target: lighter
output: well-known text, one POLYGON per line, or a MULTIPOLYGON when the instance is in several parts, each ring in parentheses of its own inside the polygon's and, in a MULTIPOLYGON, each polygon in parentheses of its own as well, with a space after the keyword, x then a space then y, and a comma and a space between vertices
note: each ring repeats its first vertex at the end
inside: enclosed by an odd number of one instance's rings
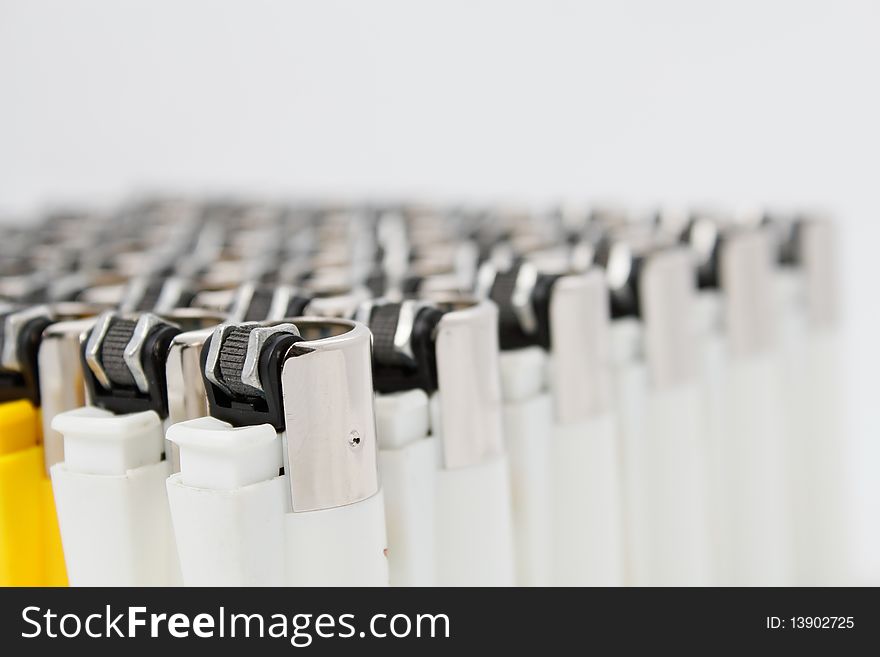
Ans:
POLYGON ((779 310, 781 358, 785 415, 788 439, 786 450, 789 472, 795 551, 796 583, 803 585, 839 585, 848 581, 846 546, 845 456, 847 448, 841 412, 844 391, 840 374, 839 337, 836 280, 836 230, 829 220, 813 215, 798 215, 790 219, 775 217, 766 222, 777 237, 777 267, 775 277, 779 310))
POLYGON ((2 328, 2 367, 0 371, 0 501, 0 585, 38 586, 47 585, 62 585, 66 583, 49 481, 45 469, 45 451, 42 442, 38 353, 43 331, 55 320, 55 313, 47 306, 19 307, 13 306, 5 308, 0 321, 2 328))
POLYGON ((66 561, 71 585, 169 585, 180 581, 164 483, 171 470, 171 462, 165 458, 164 426, 170 413, 166 370, 171 355, 190 339, 180 325, 193 328, 218 322, 216 316, 185 309, 171 321, 150 313, 127 314, 112 312, 103 313, 84 337, 82 359, 89 406, 58 414, 51 427, 64 436, 64 460, 53 465, 51 470, 66 561))
POLYGON ((278 323, 224 324, 217 328, 202 350, 202 368, 211 416, 176 424, 168 429, 168 438, 179 446, 180 471, 169 478, 167 487, 185 585, 387 585, 388 579, 383 501, 377 473, 375 427, 372 399, 369 331, 362 324, 342 319, 301 318, 278 323))
POLYGON ((704 585, 712 582, 712 573, 706 475, 707 447, 702 429, 700 396, 696 368, 694 305, 695 287, 693 258, 686 249, 657 242, 654 237, 632 233, 608 234, 597 247, 597 260, 604 266, 610 289, 612 314, 611 332, 617 410, 622 448, 627 568, 628 583, 639 585, 704 585))
POLYGON ((479 278, 483 291, 501 307, 502 382, 505 393, 505 436, 510 453, 520 580, 522 584, 589 585, 614 585, 622 582, 622 530, 618 448, 610 397, 610 357, 608 339, 609 306, 608 291, 602 272, 596 269, 583 273, 572 272, 567 258, 558 259, 536 254, 500 271, 490 263, 483 266, 479 278))
POLYGON ((358 312, 373 332, 373 362, 381 473, 385 484, 392 583, 396 585, 461 585, 484 586, 512 584, 514 572, 510 498, 507 469, 501 435, 500 396, 498 370, 497 311, 494 304, 458 297, 431 301, 375 302, 364 304, 358 312))

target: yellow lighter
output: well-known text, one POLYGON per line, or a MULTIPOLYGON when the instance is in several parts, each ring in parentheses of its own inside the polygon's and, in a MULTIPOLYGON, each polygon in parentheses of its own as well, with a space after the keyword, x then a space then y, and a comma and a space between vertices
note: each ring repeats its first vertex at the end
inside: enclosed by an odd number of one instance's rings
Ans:
MULTIPOLYGON (((0 356, 0 586, 66 586, 67 579, 49 471, 51 464, 63 460, 63 444, 60 436, 43 425, 44 420, 48 423, 58 412, 83 405, 83 388, 78 354, 79 336, 93 320, 56 321, 58 313, 47 306, 14 309, 1 315, 0 356)), ((87 313, 87 309, 76 307, 79 312, 87 313)))
POLYGON ((40 412, 29 399, 0 403, 0 586, 63 586, 67 583, 50 479, 45 468, 44 449, 41 443, 40 412))

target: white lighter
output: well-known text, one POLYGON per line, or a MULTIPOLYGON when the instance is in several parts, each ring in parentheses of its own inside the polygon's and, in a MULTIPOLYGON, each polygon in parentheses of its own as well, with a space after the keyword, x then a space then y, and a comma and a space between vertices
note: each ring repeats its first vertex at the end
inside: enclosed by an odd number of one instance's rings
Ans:
POLYGON ((790 543, 791 514, 788 502, 791 467, 796 455, 783 453, 787 421, 784 400, 799 384, 781 386, 775 334, 777 321, 786 334, 786 349, 796 349, 801 342, 804 309, 800 308, 801 281, 797 273, 773 268, 772 232, 754 223, 732 223, 703 213, 691 216, 681 235, 697 257, 699 287, 697 322, 699 326, 706 427, 710 450, 710 503, 712 508, 713 542, 717 582, 728 585, 761 585, 784 584, 789 581, 793 556, 790 543))
MULTIPOLYGON (((539 329, 533 302, 539 272, 532 263, 514 265, 501 270, 489 262, 479 269, 477 280, 477 293, 493 301, 499 307, 498 338, 501 351, 499 358, 504 438, 510 471, 517 582, 520 586, 546 586, 553 582, 553 563, 552 448, 551 444, 554 428, 553 407, 548 381, 548 355, 538 335, 539 329)), ((547 320, 551 279, 545 279, 540 291, 543 323, 540 328, 545 343, 549 340, 547 320)))
POLYGON ((589 585, 621 585, 623 576, 619 459, 610 396, 610 357, 608 341, 609 299, 604 277, 598 269, 581 274, 569 273, 567 261, 550 263, 545 257, 541 267, 527 258, 500 272, 487 263, 480 271, 482 290, 502 308, 500 326, 502 381, 505 398, 505 437, 510 455, 520 584, 589 585))
POLYGON ((788 441, 786 448, 790 479, 790 498, 793 514, 795 582, 800 585, 839 585, 847 582, 847 539, 844 459, 847 447, 840 412, 843 392, 839 373, 838 322, 835 252, 835 227, 829 220, 811 216, 798 216, 789 220, 774 218, 767 223, 778 233, 779 263, 775 277, 780 313, 779 321, 784 400, 788 441))
POLYGON ((513 584, 514 570, 509 488, 506 461, 502 442, 498 372, 497 310, 493 304, 460 298, 453 302, 406 300, 402 302, 376 302, 365 304, 358 313, 367 321, 373 334, 374 380, 378 393, 376 403, 380 450, 380 470, 385 488, 392 584, 401 586, 434 585, 504 586, 513 584))
POLYGON ((695 276, 692 256, 684 249, 643 242, 633 237, 608 235, 597 247, 597 261, 604 265, 611 293, 612 317, 611 337, 614 368, 617 416, 621 438, 628 584, 642 585, 706 585, 712 583, 712 574, 706 476, 706 444, 702 429, 700 396, 695 366, 694 313, 695 276))
POLYGON ((51 471, 61 534, 71 586, 115 585, 119 586, 175 584, 178 578, 166 501, 160 490, 170 470, 164 458, 162 419, 167 413, 164 385, 165 353, 179 329, 148 313, 133 317, 108 312, 101 315, 89 333, 84 348, 84 376, 91 406, 61 413, 52 422, 52 428, 64 436, 64 460, 53 465, 51 471))
POLYGON ((724 329, 728 347, 726 429, 714 462, 713 476, 721 485, 718 512, 722 519, 721 539, 727 547, 718 568, 724 585, 784 585, 792 583, 793 560, 789 495, 789 459, 786 451, 777 324, 780 310, 774 288, 774 253, 770 232, 765 227, 733 226, 722 232, 718 248, 718 274, 723 307, 724 329))
MULTIPOLYGON (((179 325, 147 312, 133 315, 108 312, 99 317, 83 339, 83 370, 89 406, 58 414, 52 422, 52 429, 63 436, 63 459, 50 468, 70 584, 77 586, 98 586, 171 585, 180 581, 164 483, 171 470, 171 461, 165 458, 164 429, 169 410, 166 367, 180 352, 174 341, 190 342, 189 333, 182 333, 179 325)), ((189 324, 216 323, 216 318, 185 309, 178 319, 189 324)))
POLYGON ((184 583, 188 585, 227 586, 379 586, 388 584, 383 500, 378 478, 370 364, 370 333, 364 325, 344 319, 300 318, 279 323, 224 324, 217 328, 203 349, 202 363, 211 416, 176 424, 168 430, 168 437, 179 447, 180 471, 168 479, 167 486, 184 583))
POLYGON ((726 467, 724 446, 727 440, 728 422, 727 416, 729 396, 728 381, 729 346, 724 323, 724 308, 720 289, 718 260, 720 236, 724 226, 718 218, 701 212, 671 217, 685 221, 668 226, 664 215, 660 216, 661 228, 689 247, 695 259, 697 288, 694 318, 698 368, 701 391, 703 429, 707 446, 708 492, 707 502, 710 512, 711 543, 715 582, 722 583, 728 581, 731 543, 728 536, 728 518, 726 514, 726 489, 723 477, 717 475, 726 467))

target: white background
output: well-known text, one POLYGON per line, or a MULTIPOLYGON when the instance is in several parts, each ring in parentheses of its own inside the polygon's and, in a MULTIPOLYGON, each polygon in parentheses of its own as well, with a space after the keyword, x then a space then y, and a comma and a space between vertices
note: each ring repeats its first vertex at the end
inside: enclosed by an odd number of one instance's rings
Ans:
POLYGON ((880 103, 880 2, 639 0, 599 2, 410 1, 338 2, 47 0, 0 0, 0 212, 15 219, 50 202, 79 199, 109 201, 135 189, 243 191, 290 195, 300 191, 542 200, 560 197, 614 199, 638 206, 659 202, 712 201, 727 204, 817 205, 834 211, 843 229, 843 285, 846 313, 851 479, 858 542, 854 560, 866 581, 880 581, 880 325, 875 281, 880 270, 880 192, 877 188, 880 103))

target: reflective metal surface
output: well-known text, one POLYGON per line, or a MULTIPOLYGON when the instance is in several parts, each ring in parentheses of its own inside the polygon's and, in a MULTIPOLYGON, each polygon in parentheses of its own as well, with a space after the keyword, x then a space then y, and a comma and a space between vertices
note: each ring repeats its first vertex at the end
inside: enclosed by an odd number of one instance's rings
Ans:
POLYGON ((51 428, 51 420, 60 413, 86 405, 85 390, 80 352, 82 336, 94 326, 95 318, 82 319, 58 322, 49 326, 44 332, 38 358, 43 429, 44 457, 47 471, 54 464, 64 460, 63 436, 51 428))
POLYGON ((816 328, 824 330, 835 328, 839 319, 839 294, 837 276, 837 231, 831 221, 820 219, 808 219, 801 223, 799 236, 802 265, 804 269, 806 288, 807 313, 810 322, 816 328))
POLYGON ((464 467, 492 460, 503 452, 503 443, 501 421, 501 391, 499 374, 498 317, 497 307, 490 301, 457 302, 441 319, 437 328, 436 347, 440 423, 439 432, 442 437, 443 464, 448 468, 464 467))
POLYGON ((377 450, 373 397, 369 330, 363 324, 347 320, 329 320, 313 318, 298 318, 293 321, 306 339, 293 345, 282 369, 282 387, 286 428, 287 451, 285 469, 289 476, 293 512, 301 512, 347 505, 370 497, 378 491, 377 450), (327 336, 309 339, 312 335, 327 336))
POLYGON ((262 391, 263 387, 259 374, 259 360, 263 346, 269 337, 278 333, 284 333, 299 336, 299 332, 296 326, 290 323, 285 323, 266 326, 261 326, 253 329, 248 336, 248 345, 241 373, 241 383, 262 391))
POLYGON ((611 400, 609 325, 609 295, 603 272, 596 268, 583 275, 563 276, 555 282, 550 303, 550 321, 552 360, 551 377, 557 422, 562 424, 575 423, 609 411, 611 400))
POLYGON ((695 267, 692 254, 687 248, 666 248, 646 256, 640 273, 639 298, 644 324, 644 342, 647 364, 652 384, 659 389, 693 381, 696 374, 696 324, 693 320, 696 295, 695 267))
POLYGON ((139 390, 143 392, 149 392, 149 383, 141 361, 141 353, 145 343, 151 332, 158 326, 166 323, 159 317, 151 313, 144 313, 139 316, 130 340, 123 353, 123 359, 129 370, 139 390))
POLYGON ((103 313, 97 318, 89 336, 85 348, 85 360, 87 365, 101 385, 108 389, 111 385, 110 381, 100 362, 100 354, 101 344, 110 326, 112 320, 115 314, 112 310, 103 313))
POLYGON ((4 320, 2 348, 0 352, 0 365, 7 370, 21 371, 22 365, 19 360, 18 339, 22 328, 32 320, 42 317, 50 319, 54 316, 49 306, 40 305, 26 308, 9 313, 4 320))
MULTIPOLYGON (((166 374, 168 401, 168 425, 187 420, 207 416, 209 412, 201 368, 201 350, 204 343, 213 333, 213 329, 209 328, 177 334, 172 341, 166 363, 166 374)), ((166 440, 166 458, 171 462, 172 472, 179 472, 180 468, 178 446, 166 440)))
POLYGON ((776 337, 775 332, 776 301, 773 284, 774 254, 770 230, 765 227, 750 227, 731 232, 724 237, 719 254, 719 275, 724 307, 724 318, 731 354, 738 356, 748 356, 766 352, 774 346, 776 337))

